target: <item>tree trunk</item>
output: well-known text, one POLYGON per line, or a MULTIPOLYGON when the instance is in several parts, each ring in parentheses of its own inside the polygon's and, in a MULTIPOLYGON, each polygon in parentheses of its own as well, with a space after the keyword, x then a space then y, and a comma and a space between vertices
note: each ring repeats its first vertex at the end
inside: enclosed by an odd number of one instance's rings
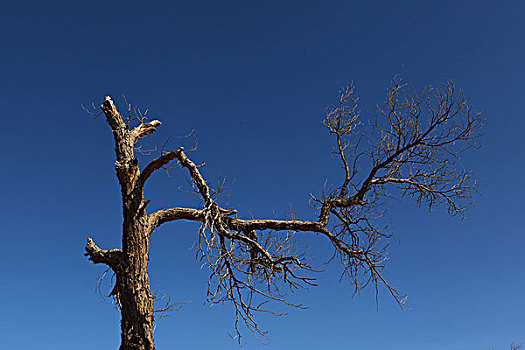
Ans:
POLYGON ((117 276, 119 299, 121 310, 121 343, 120 350, 154 350, 153 327, 154 319, 153 296, 150 290, 150 286, 148 269, 150 236, 147 223, 147 218, 143 209, 144 203, 143 194, 140 190, 124 196, 123 252, 124 257, 123 268, 117 276))
MULTIPOLYGON (((102 250, 89 238, 86 247, 86 256, 96 264, 103 263, 112 268, 116 275, 116 284, 110 295, 115 296, 121 311, 121 341, 120 350, 154 350, 155 346, 153 337, 154 315, 153 301, 155 297, 151 294, 148 269, 150 236, 153 229, 149 224, 145 208, 147 204, 144 200, 143 186, 145 179, 141 177, 138 161, 134 154, 134 147, 137 141, 149 134, 154 132, 161 123, 156 120, 146 123, 141 122, 138 126, 130 130, 128 123, 121 116, 110 97, 106 97, 101 107, 112 130, 115 141, 116 162, 115 167, 116 173, 121 189, 124 221, 123 226, 122 249, 102 250)), ((148 171, 156 169, 154 164, 148 171)))

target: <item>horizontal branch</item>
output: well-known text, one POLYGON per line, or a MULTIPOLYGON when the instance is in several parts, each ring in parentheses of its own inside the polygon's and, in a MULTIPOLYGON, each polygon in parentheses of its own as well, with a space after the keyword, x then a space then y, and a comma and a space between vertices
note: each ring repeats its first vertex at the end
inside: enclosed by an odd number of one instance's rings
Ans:
POLYGON ((149 215, 148 220, 151 231, 158 227, 166 222, 181 220, 186 220, 202 222, 205 220, 204 210, 193 209, 189 208, 171 208, 159 210, 149 215))
MULTIPOLYGON (((286 220, 274 220, 270 219, 262 220, 246 220, 237 218, 233 218, 222 214, 221 221, 228 230, 240 232, 248 232, 254 230, 269 230, 280 231, 284 230, 300 232, 312 232, 321 233, 328 237, 335 246, 350 256, 357 256, 363 252, 351 250, 343 244, 343 242, 334 235, 321 223, 312 221, 286 220)), ((184 208, 171 208, 157 211, 149 216, 149 222, 152 230, 166 222, 181 220, 188 220, 192 221, 205 222, 206 218, 205 211, 196 209, 184 208)), ((228 233, 224 233, 228 238, 241 240, 263 251, 259 245, 247 236, 228 233)))
POLYGON ((103 263, 115 270, 120 265, 123 258, 123 253, 121 249, 104 250, 100 249, 93 241, 91 238, 88 238, 87 243, 85 249, 86 253, 84 255, 89 257, 88 259, 95 264, 103 263))
MULTIPOLYGON (((283 230, 298 231, 307 231, 323 233, 328 231, 321 223, 313 221, 285 220, 274 220, 270 219, 254 220, 248 220, 230 217, 227 212, 226 214, 221 214, 221 221, 227 229, 239 232, 245 232, 253 230, 270 230, 279 231, 283 230)), ((206 216, 206 211, 197 209, 185 208, 171 208, 160 210, 149 215, 149 225, 153 229, 167 222, 181 220, 188 220, 192 221, 205 222, 206 216)))
POLYGON ((228 229, 235 231, 265 230, 271 230, 278 231, 282 230, 299 231, 307 231, 325 233, 327 230, 321 223, 313 221, 283 220, 261 219, 263 220, 247 220, 229 217, 223 217, 222 220, 228 229))

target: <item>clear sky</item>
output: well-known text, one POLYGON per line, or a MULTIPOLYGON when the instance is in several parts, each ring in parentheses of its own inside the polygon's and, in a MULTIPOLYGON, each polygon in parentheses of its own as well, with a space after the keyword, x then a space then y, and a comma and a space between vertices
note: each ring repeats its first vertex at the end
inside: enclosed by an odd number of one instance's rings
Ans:
MULTIPOLYGON (((167 137, 197 130, 200 149, 192 155, 196 162, 207 162, 202 171, 211 182, 223 176, 234 180, 230 201, 245 216, 281 215, 293 208, 297 216, 312 219, 315 213, 308 207, 308 193, 320 191, 325 180, 341 177, 339 165, 329 157, 333 141, 321 125, 324 107, 336 101, 338 87, 353 79, 360 96, 364 119, 373 117, 392 76, 403 69, 407 81, 418 88, 450 78, 465 91, 472 105, 483 113, 486 123, 481 150, 465 155, 464 166, 474 169, 483 187, 466 219, 449 218, 443 209, 431 213, 407 201, 393 203, 388 214, 400 242, 392 244, 386 277, 408 296, 407 311, 400 310, 389 295, 380 295, 377 312, 372 290, 353 297, 350 286, 338 282, 340 267, 323 265, 331 253, 323 239, 312 247, 316 265, 326 269, 319 277, 320 286, 293 298, 311 307, 307 311, 291 310, 287 317, 260 317, 261 326, 269 331, 270 343, 265 347, 248 335, 248 349, 489 349, 508 349, 511 342, 525 342, 525 298, 523 204, 524 143, 525 1, 281 1, 84 1, 5 1, 0 12, 0 103, 2 114, 2 189, 1 299, 0 332, 2 349, 117 349, 120 340, 119 317, 109 301, 95 292, 96 280, 105 268, 91 264, 83 255, 86 238, 92 236, 101 248, 120 247, 121 223, 120 195, 114 172, 113 138, 104 118, 92 119, 79 106, 100 103, 108 93, 122 106, 122 95, 163 122, 150 147, 161 145, 167 137)), ((151 249, 151 290, 168 292, 175 300, 192 301, 174 316, 159 321, 155 333, 158 349, 231 349, 237 346, 227 335, 233 327, 231 306, 203 307, 207 274, 195 261, 192 246, 197 226, 191 223, 173 223, 155 231, 151 249)), ((147 189, 151 209, 195 204, 193 200, 176 189, 187 180, 183 173, 157 174, 147 189)), ((104 294, 111 288, 109 280, 101 287, 104 294)))

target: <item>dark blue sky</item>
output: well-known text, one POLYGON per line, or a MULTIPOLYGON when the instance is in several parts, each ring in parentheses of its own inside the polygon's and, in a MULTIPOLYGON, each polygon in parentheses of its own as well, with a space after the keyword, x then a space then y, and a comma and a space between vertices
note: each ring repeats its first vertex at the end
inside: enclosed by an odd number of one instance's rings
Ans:
MULTIPOLYGON (((164 123, 150 145, 161 145, 168 136, 198 131, 199 149, 193 156, 196 162, 207 161, 203 173, 212 182, 223 176, 234 180, 230 201, 245 216, 283 215, 292 208, 299 217, 313 218, 315 213, 308 207, 308 193, 320 191, 325 181, 341 177, 339 165, 329 157, 333 141, 321 125, 324 107, 335 101, 339 87, 352 79, 360 94, 363 119, 373 117, 392 76, 403 69, 407 81, 418 88, 452 78, 487 121, 481 150, 466 154, 463 165, 476 171, 483 192, 465 220, 448 217, 443 209, 431 213, 407 201, 393 203, 388 214, 400 243, 393 243, 386 277, 408 296, 409 311, 401 311, 389 296, 381 294, 378 312, 372 290, 352 298, 352 288, 339 282, 339 265, 322 265, 331 254, 325 241, 308 239, 318 266, 327 270, 319 276, 320 286, 293 299, 311 306, 308 311, 291 310, 287 317, 260 317, 261 326, 270 332, 270 349, 506 349, 512 341, 525 343, 523 251, 525 240, 523 225, 524 117, 525 3, 521 1, 289 1, 101 2, 12 1, 3 5, 0 15, 1 56, 2 172, 2 281, 1 346, 7 349, 117 349, 119 342, 119 314, 94 289, 104 267, 91 265, 82 254, 87 236, 104 248, 120 247, 121 221, 120 196, 114 172, 113 138, 104 118, 91 119, 79 105, 99 104, 108 93, 122 104, 121 94, 164 123)), ((152 240, 151 271, 152 290, 168 292, 175 300, 193 301, 173 317, 160 320, 155 333, 158 349, 230 349, 237 345, 226 335, 233 327, 231 306, 209 308, 203 304, 208 273, 195 262, 192 246, 197 227, 190 223, 175 223, 157 230, 152 240)), ((169 175, 157 174, 147 189, 152 209, 195 204, 193 200, 176 189, 186 178, 177 170, 169 175)), ((264 347, 249 338, 248 350, 264 347)))

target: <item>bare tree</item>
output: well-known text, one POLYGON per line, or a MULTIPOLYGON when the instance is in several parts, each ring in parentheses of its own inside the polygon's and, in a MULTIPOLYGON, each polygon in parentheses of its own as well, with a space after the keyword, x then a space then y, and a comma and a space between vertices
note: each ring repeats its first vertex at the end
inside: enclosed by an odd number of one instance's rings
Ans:
POLYGON ((382 275, 390 234, 381 224, 385 200, 392 196, 408 196, 431 209, 437 205, 444 205, 451 215, 463 215, 469 199, 476 190, 476 183, 469 172, 460 167, 458 155, 473 146, 482 125, 480 114, 472 111, 462 92, 456 90, 452 82, 447 81, 439 88, 429 88, 418 91, 409 89, 400 77, 396 75, 387 91, 385 103, 379 106, 376 120, 361 124, 357 97, 352 84, 340 90, 338 103, 325 111, 324 125, 336 139, 334 154, 340 159, 344 172, 340 185, 323 191, 319 196, 309 195, 317 216, 314 220, 303 220, 293 217, 286 219, 246 219, 238 217, 237 211, 219 204, 215 196, 221 189, 212 187, 182 147, 162 154, 141 169, 134 152, 138 141, 155 131, 162 123, 157 120, 147 122, 142 116, 133 128, 131 119, 122 117, 110 97, 106 97, 101 108, 113 132, 115 141, 116 171, 121 188, 124 220, 121 249, 102 250, 89 238, 85 254, 92 262, 105 264, 114 271, 117 280, 111 294, 115 297, 121 312, 121 350, 136 349, 154 349, 153 331, 154 323, 154 296, 150 290, 148 268, 150 239, 153 231, 164 223, 180 220, 190 220, 200 224, 196 239, 199 256, 211 272, 207 289, 207 302, 214 304, 229 302, 234 306, 236 336, 241 344, 239 326, 243 324, 257 335, 266 336, 254 317, 257 312, 273 312, 265 307, 268 301, 277 301, 291 306, 302 307, 285 299, 285 290, 315 286, 314 270, 309 264, 308 256, 295 245, 294 234, 311 232, 327 239, 334 249, 332 260, 339 260, 345 277, 357 292, 371 283, 377 291, 384 287, 401 306, 405 299, 382 275), (147 213, 144 186, 150 175, 175 161, 188 172, 195 192, 203 204, 197 208, 175 207, 147 213))

